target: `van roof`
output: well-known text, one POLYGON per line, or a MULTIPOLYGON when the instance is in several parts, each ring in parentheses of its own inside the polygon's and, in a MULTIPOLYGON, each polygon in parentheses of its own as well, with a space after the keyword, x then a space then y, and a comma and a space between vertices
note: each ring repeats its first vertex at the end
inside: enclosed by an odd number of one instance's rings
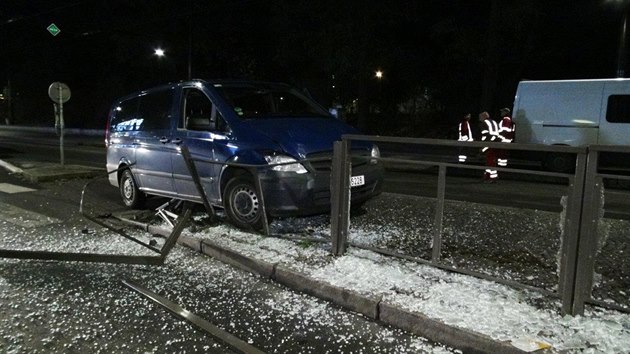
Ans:
POLYGON ((520 81, 519 84, 522 83, 560 83, 583 82, 609 82, 630 81, 630 78, 603 78, 601 79, 580 79, 558 80, 529 80, 525 79, 520 81))
POLYGON ((290 87, 290 85, 282 82, 259 81, 255 80, 233 79, 213 79, 209 80, 199 79, 193 79, 191 80, 183 80, 176 82, 164 83, 164 84, 152 86, 144 89, 138 90, 117 99, 117 101, 123 101, 136 96, 145 94, 153 91, 157 91, 169 88, 197 83, 200 83, 214 86, 221 85, 243 85, 248 84, 270 86, 277 86, 290 87))

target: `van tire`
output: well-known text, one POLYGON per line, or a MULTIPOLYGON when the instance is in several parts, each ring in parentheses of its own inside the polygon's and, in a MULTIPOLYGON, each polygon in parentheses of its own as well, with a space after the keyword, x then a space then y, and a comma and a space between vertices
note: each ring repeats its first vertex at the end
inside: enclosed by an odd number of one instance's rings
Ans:
POLYGON ((565 153, 548 153, 545 158, 544 162, 544 168, 552 172, 567 173, 576 171, 575 170, 576 159, 574 155, 565 153))
POLYGON ((252 178, 245 175, 239 175, 229 180, 226 185, 224 190, 223 197, 224 208, 229 219, 232 224, 239 228, 247 230, 260 230, 263 226, 262 208, 260 204, 260 198, 253 182, 252 178))
POLYGON ((119 187, 120 193, 122 200, 126 207, 133 209, 141 208, 144 204, 145 199, 145 195, 138 189, 137 184, 130 170, 125 168, 122 173, 119 182, 119 187))

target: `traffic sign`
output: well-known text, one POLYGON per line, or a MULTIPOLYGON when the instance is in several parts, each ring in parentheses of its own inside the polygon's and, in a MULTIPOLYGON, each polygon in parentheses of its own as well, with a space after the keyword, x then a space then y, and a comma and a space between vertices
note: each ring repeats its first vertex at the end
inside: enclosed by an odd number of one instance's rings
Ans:
POLYGON ((64 83, 59 82, 55 82, 50 85, 48 90, 48 94, 51 99, 52 100, 57 103, 64 103, 68 101, 71 97, 71 93, 69 87, 64 83))
POLYGON ((53 36, 57 36, 61 31, 54 23, 51 23, 47 28, 48 32, 52 34, 53 36))

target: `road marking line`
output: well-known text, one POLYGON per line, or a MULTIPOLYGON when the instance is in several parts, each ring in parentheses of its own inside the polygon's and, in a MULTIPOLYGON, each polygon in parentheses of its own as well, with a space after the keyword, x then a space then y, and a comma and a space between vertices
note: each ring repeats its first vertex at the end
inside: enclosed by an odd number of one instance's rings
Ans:
POLYGON ((62 222, 61 220, 37 213, 33 212, 8 204, 0 202, 0 220, 2 220, 26 228, 33 228, 62 222))
POLYGON ((36 191, 37 190, 25 187, 24 187, 7 183, 0 183, 0 192, 11 194, 17 193, 26 192, 36 191))

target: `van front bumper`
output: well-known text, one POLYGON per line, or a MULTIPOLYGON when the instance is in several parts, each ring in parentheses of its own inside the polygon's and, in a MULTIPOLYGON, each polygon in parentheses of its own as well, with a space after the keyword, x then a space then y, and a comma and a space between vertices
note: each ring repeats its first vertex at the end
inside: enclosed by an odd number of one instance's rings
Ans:
MULTIPOLYGON (((278 172, 269 170, 261 173, 260 177, 267 213, 273 216, 302 216, 326 213, 330 211, 331 205, 331 172, 311 172, 303 174, 297 174, 289 172, 278 172)), ((381 164, 367 164, 352 170, 352 176, 363 175, 365 180, 363 185, 351 188, 351 204, 359 204, 381 193, 383 180, 383 169, 381 164)))

